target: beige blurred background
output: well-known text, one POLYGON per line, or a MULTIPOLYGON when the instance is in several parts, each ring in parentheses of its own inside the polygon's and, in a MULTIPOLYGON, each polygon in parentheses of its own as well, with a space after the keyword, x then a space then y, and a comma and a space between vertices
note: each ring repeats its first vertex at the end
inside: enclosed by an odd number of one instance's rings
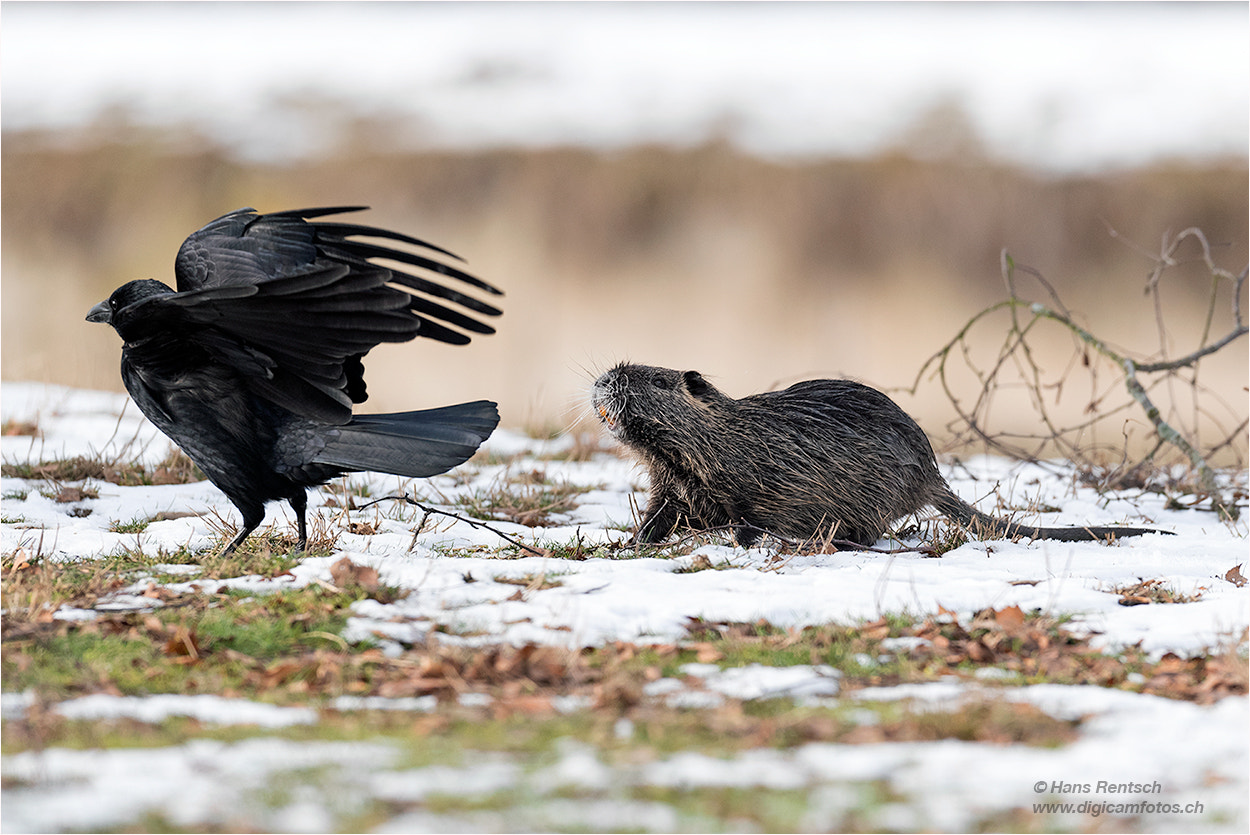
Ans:
MULTIPOLYGON (((768 155, 716 134, 694 142, 631 141, 604 148, 587 142, 396 145, 377 138, 400 133, 392 114, 336 113, 337 104, 314 96, 300 105, 338 120, 333 144, 290 160, 250 159, 189 125, 154 125, 121 107, 67 127, 22 124, 14 129, 6 101, 2 180, 2 377, 119 391, 117 334, 82 320, 88 308, 131 277, 154 277, 172 284, 173 257, 184 236, 219 214, 246 205, 265 211, 324 205, 368 204, 359 221, 416 234, 462 255, 470 271, 505 290, 497 334, 458 348, 425 341, 379 348, 367 358, 372 411, 419 408, 484 396, 500 402, 504 425, 543 433, 569 427, 586 413, 585 396, 594 373, 621 359, 702 371, 735 397, 817 376, 850 376, 890 391, 942 447, 954 411, 936 383, 923 379, 914 395, 906 392, 923 363, 978 310, 1004 297, 1000 251, 1041 272, 1086 326, 1116 346, 1150 356, 1161 349, 1152 300, 1143 291, 1153 261, 1108 230, 1154 253, 1166 233, 1197 225, 1215 246, 1216 263, 1236 274, 1247 264, 1248 182, 1245 153, 1060 172, 996 158, 962 111, 938 100, 892 142, 860 154, 768 155)), ((1168 352, 1181 355, 1197 344, 1211 291, 1207 272, 1187 263, 1169 273, 1165 288, 1168 352)), ((1203 364, 1202 381, 1224 401, 1206 435, 1232 431, 1246 415, 1247 350, 1244 340, 1203 364)), ((1035 417, 1023 396, 994 412, 1001 429, 1027 430, 1035 417)), ((1070 339, 1048 339, 1042 363, 1060 374, 1073 355, 1070 339)), ((1088 402, 1088 386, 1056 394, 1061 408, 1078 417, 1088 402)), ((978 351, 996 352, 1003 331, 990 326, 973 334, 978 351)), ((1214 332, 1230 327, 1227 292, 1217 304, 1214 332)))

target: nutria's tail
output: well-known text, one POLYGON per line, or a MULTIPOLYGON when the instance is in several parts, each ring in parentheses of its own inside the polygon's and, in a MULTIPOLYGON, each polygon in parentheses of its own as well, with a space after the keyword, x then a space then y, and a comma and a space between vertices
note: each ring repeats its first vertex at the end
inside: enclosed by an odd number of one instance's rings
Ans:
POLYGON ((1093 541, 1157 533, 1173 535, 1173 532, 1131 527, 1082 527, 1040 528, 1016 524, 990 516, 976 509, 948 490, 933 503, 938 510, 950 518, 980 533, 1006 537, 1021 537, 1033 539, 1049 539, 1063 541, 1093 541))

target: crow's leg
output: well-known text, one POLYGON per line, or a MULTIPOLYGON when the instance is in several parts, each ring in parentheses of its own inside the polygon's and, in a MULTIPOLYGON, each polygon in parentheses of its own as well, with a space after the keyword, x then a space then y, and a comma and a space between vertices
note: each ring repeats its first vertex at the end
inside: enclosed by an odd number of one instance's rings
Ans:
POLYGON ((229 544, 221 555, 226 556, 234 552, 260 524, 264 518, 264 508, 262 504, 245 508, 236 504, 243 516, 242 525, 238 534, 229 544))
POLYGON ((298 492, 290 496, 288 500, 297 517, 298 540, 297 551, 306 551, 307 539, 306 514, 307 498, 305 488, 298 488, 298 492))

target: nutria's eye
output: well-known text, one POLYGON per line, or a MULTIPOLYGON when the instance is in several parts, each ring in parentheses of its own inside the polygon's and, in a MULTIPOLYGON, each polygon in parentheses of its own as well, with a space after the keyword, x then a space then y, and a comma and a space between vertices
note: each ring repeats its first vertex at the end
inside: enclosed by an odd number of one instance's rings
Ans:
POLYGON ((651 380, 652 385, 663 390, 670 390, 674 387, 672 382, 662 375, 657 374, 652 377, 651 380))

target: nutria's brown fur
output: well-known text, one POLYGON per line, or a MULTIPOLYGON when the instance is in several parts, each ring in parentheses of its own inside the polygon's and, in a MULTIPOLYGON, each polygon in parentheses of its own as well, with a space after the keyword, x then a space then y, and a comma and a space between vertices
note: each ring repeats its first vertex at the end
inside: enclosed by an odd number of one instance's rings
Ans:
POLYGON ((883 393, 849 380, 811 380, 781 390, 732 399, 711 385, 698 373, 622 363, 597 378, 593 391, 593 407, 615 437, 636 453, 649 468, 652 493, 637 536, 641 542, 661 542, 680 526, 697 530, 731 526, 742 546, 754 543, 763 532, 804 540, 828 535, 868 546, 877 541, 891 523, 928 505, 984 534, 1079 541, 1156 532, 1130 527, 1036 528, 1006 522, 980 512, 955 495, 941 476, 927 436, 907 414, 883 393))

